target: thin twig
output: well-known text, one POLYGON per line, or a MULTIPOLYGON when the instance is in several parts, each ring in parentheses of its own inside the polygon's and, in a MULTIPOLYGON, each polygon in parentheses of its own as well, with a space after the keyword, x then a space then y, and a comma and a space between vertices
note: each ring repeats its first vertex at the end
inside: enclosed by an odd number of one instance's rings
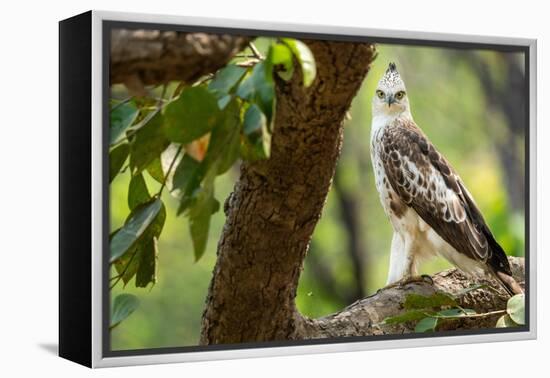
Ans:
POLYGON ((178 85, 174 91, 174 93, 172 95, 172 99, 176 98, 181 92, 186 85, 186 83, 182 81, 178 84, 178 85))
POLYGON ((427 316, 434 318, 443 319, 449 319, 470 318, 476 318, 487 317, 495 315, 502 314, 506 313, 506 310, 496 310, 498 311, 493 311, 485 313, 477 314, 470 314, 452 315, 448 316, 444 315, 438 315, 430 314, 432 315, 427 314, 427 316))
POLYGON ((236 64, 237 66, 247 68, 252 67, 261 62, 261 60, 254 58, 253 59, 249 59, 249 60, 237 63, 236 64))
POLYGON ((253 43, 254 42, 249 42, 248 45, 255 57, 260 60, 264 59, 264 58, 256 47, 253 43))
POLYGON ((203 84, 205 82, 210 80, 214 78, 216 76, 213 74, 208 74, 206 75, 193 84, 193 86, 197 86, 203 84))
POLYGON ((245 54, 237 54, 239 55, 235 55, 234 58, 257 58, 257 56, 252 54, 253 55, 245 54))
POLYGON ((110 111, 112 112, 113 111, 124 104, 128 102, 134 98, 134 96, 129 96, 113 106, 110 111))

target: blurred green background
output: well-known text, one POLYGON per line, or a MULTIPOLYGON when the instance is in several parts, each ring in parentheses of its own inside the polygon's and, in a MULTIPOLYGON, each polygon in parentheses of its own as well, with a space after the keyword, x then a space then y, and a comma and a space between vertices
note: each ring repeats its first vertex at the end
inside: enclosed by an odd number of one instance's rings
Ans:
MULTIPOLYGON (((379 54, 350 109, 351 119, 346 121, 344 145, 333 185, 321 219, 316 228, 298 288, 297 305, 302 314, 313 317, 327 315, 384 286, 388 267, 392 227, 383 212, 374 183, 369 150, 372 95, 389 62, 395 62, 406 84, 414 119, 436 146, 448 159, 464 180, 500 244, 509 255, 524 256, 524 133, 525 127, 524 70, 523 54, 379 44, 379 54)), ((165 193, 163 199, 167 205, 167 218, 159 244, 158 282, 153 288, 136 289, 131 281, 124 289, 121 283, 111 291, 113 296, 124 291, 138 295, 141 305, 134 313, 111 332, 112 350, 198 345, 201 316, 215 259, 216 247, 226 217, 221 210, 213 216, 206 254, 195 264, 186 217, 176 217, 177 201, 165 193)), ((118 176, 111 186, 111 228, 115 229, 123 223, 129 212, 126 199, 130 173, 118 176)), ((238 176, 238 166, 216 180, 216 197, 222 202, 228 196, 238 176)), ((421 273, 434 273, 451 266, 443 260, 436 258, 422 265, 421 273)), ((147 177, 152 192, 159 184, 147 177)))

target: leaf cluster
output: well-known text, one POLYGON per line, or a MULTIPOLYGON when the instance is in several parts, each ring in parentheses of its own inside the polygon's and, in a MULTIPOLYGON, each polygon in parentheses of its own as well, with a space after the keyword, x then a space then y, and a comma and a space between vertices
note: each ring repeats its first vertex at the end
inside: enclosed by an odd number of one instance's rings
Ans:
MULTIPOLYGON (((121 281, 126 285, 135 278, 135 287, 144 287, 157 282, 158 243, 166 218, 166 210, 161 196, 165 188, 179 203, 177 214, 187 217, 196 262, 202 257, 207 245, 211 216, 221 208, 215 196, 215 178, 225 173, 239 160, 254 161, 270 158, 275 104, 274 74, 285 80, 292 78, 298 64, 305 86, 309 86, 315 78, 316 70, 312 53, 303 42, 287 38, 278 40, 270 40, 265 57, 256 55, 251 64, 244 65, 237 59, 218 71, 213 76, 202 79, 192 85, 179 85, 169 94, 164 88, 161 98, 143 97, 111 102, 109 138, 110 143, 109 162, 109 177, 110 183, 122 174, 131 174, 127 197, 129 214, 124 223, 110 235, 110 262, 118 275, 112 278, 111 288, 121 281), (155 180, 161 188, 152 194, 150 186, 155 180)), ((121 319, 130 314, 137 306, 131 297, 118 297, 114 299, 112 319, 121 319)))
POLYGON ((429 296, 425 296, 416 294, 408 294, 403 305, 405 312, 395 316, 385 318, 382 324, 398 324, 416 321, 415 332, 419 333, 435 331, 441 322, 465 318, 491 316, 500 313, 506 313, 496 322, 496 327, 516 327, 525 324, 524 294, 516 295, 508 300, 506 310, 502 310, 486 313, 477 313, 475 310, 462 308, 456 300, 469 292, 483 288, 489 288, 484 284, 476 284, 459 292, 455 296, 442 292, 437 292, 429 296))
MULTIPOLYGON (((403 306, 406 311, 404 313, 391 317, 385 318, 382 324, 399 324, 409 322, 417 322, 415 326, 415 332, 419 333, 435 331, 440 323, 444 321, 468 317, 476 314, 476 310, 462 308, 458 303, 456 297, 444 292, 437 292, 429 296, 415 294, 408 294, 405 298, 403 306)), ((459 296, 463 295, 470 291, 479 289, 481 285, 475 285, 459 293, 459 296)))

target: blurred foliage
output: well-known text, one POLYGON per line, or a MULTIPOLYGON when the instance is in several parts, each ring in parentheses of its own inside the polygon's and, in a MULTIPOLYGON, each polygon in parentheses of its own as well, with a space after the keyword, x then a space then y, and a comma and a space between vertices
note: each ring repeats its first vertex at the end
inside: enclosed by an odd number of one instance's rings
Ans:
MULTIPOLYGON (((460 174, 475 199, 497 239, 509 254, 519 256, 524 255, 524 209, 511 209, 505 177, 508 172, 499 159, 497 145, 500 136, 510 129, 505 114, 487 110, 490 102, 478 72, 466 57, 467 50, 391 45, 378 45, 379 55, 351 107, 351 119, 346 122, 342 155, 337 168, 342 190, 357 210, 360 267, 364 272, 363 292, 369 294, 384 286, 388 267, 392 227, 383 212, 374 183, 369 152, 371 105, 372 94, 389 61, 395 61, 407 87, 415 120, 460 174)), ((112 289, 112 297, 122 293, 132 294, 140 298, 139 308, 111 331, 112 350, 197 345, 199 338, 201 316, 216 256, 216 246, 226 217, 221 210, 212 214, 203 256, 197 261, 189 228, 189 218, 177 217, 182 201, 164 191, 161 196, 167 214, 159 241, 155 289, 119 284, 112 289)), ((298 289, 297 306, 305 315, 314 317, 326 315, 350 303, 349 293, 357 293, 356 270, 349 251, 352 236, 343 219, 343 209, 335 191, 331 190, 321 219, 315 230, 298 289)), ((129 216, 128 198, 131 170, 124 171, 123 166, 128 150, 118 150, 115 170, 124 172, 113 178, 111 186, 111 225, 114 232, 129 216)), ((262 87, 255 84, 253 89, 239 88, 242 98, 250 99, 258 108, 247 112, 250 132, 269 130, 270 109, 265 104, 262 87)), ((510 58, 522 63, 520 54, 477 51, 500 81, 508 80, 500 63, 510 58)), ((215 197, 222 203, 229 194, 238 176, 238 166, 234 165, 216 178, 215 197)), ((278 62, 280 78, 288 79, 290 67, 286 62, 287 50, 269 52, 269 39, 258 39, 255 44, 263 55, 272 54, 271 62, 278 62)), ((149 193, 157 193, 161 187, 158 177, 160 163, 153 160, 142 175, 149 193)), ((243 70, 234 69, 215 82, 211 80, 209 90, 227 91, 243 70)), ((421 273, 431 274, 451 266, 443 260, 436 258, 421 265, 421 273)), ((142 121, 130 107, 118 116, 118 129, 129 119, 138 123, 142 121)), ((268 155, 263 138, 252 139, 260 158, 268 155)), ((524 136, 515 134, 519 156, 523 156, 524 136)), ((124 88, 112 87, 113 99, 126 97, 124 88)), ((253 84, 255 74, 251 72, 244 78, 253 84)), ((165 92, 174 93, 178 84, 168 86, 165 92)), ((308 57, 304 55, 302 69, 308 69, 308 57)), ((303 47, 298 45, 290 47, 293 52, 303 47)), ((249 56, 253 52, 248 49, 241 54, 249 56)), ((161 88, 152 91, 160 97, 161 88)), ((519 176, 514 178, 518 183, 525 178, 519 176)), ((118 275, 114 266, 110 275, 118 275)), ((175 135, 185 141, 187 136, 175 135)), ((219 96, 218 101, 224 102, 224 96, 219 96)))

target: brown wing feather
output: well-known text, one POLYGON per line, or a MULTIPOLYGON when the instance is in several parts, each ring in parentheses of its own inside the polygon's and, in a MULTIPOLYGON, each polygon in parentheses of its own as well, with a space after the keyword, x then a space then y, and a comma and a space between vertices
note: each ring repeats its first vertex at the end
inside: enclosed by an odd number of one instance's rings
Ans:
POLYGON ((446 241, 458 251, 473 259, 498 263, 494 268, 509 273, 508 262, 504 253, 492 235, 483 217, 458 176, 451 166, 429 141, 419 128, 413 122, 397 121, 386 129, 381 139, 382 145, 381 152, 386 174, 392 187, 406 204, 415 210, 424 221, 430 226, 446 241), (507 262, 501 267, 503 260, 507 262))

